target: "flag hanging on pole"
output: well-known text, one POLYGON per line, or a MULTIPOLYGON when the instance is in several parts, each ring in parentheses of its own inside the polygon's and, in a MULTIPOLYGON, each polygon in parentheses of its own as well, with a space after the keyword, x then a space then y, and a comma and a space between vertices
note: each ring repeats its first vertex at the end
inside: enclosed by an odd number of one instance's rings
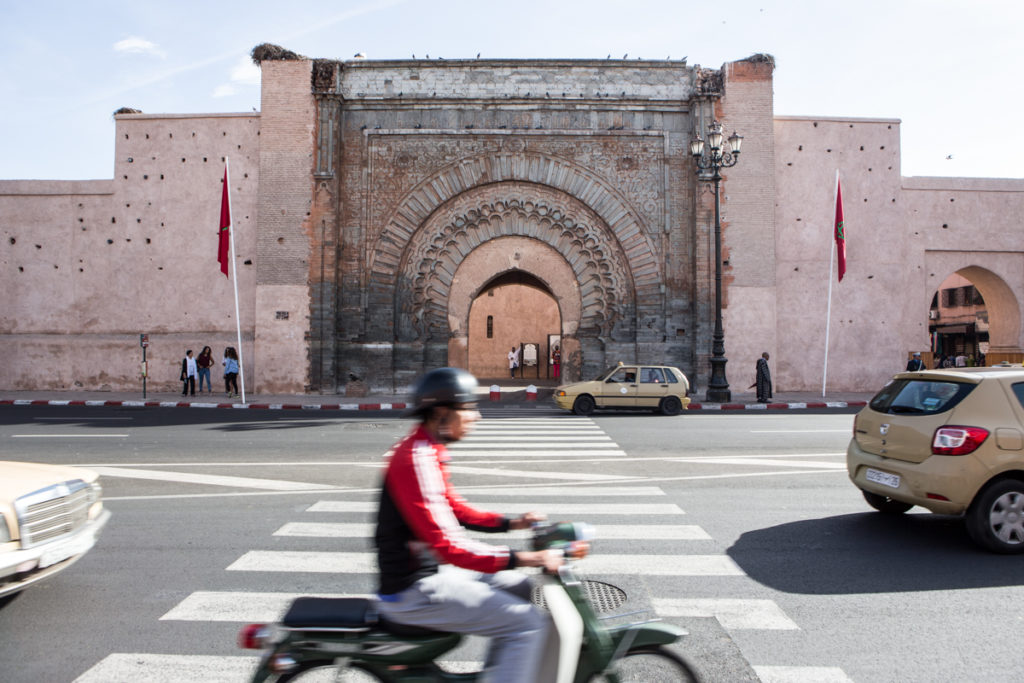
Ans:
POLYGON ((838 259, 838 281, 842 281, 844 275, 846 270, 846 247, 844 225, 844 219, 840 179, 837 171, 836 188, 836 198, 834 228, 834 237, 837 249, 838 259))
POLYGON ((225 166, 222 193, 222 201, 219 234, 218 255, 218 260, 221 272, 227 277, 229 273, 228 267, 229 261, 231 217, 229 193, 229 183, 227 166, 225 166))

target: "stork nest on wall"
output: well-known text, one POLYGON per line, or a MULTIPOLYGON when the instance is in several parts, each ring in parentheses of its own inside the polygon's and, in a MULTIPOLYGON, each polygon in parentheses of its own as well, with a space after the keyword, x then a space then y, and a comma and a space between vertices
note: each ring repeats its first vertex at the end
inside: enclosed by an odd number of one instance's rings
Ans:
POLYGON ((263 61, 295 61, 305 59, 303 56, 277 45, 269 43, 263 43, 253 48, 251 55, 253 61, 257 66, 263 61))
POLYGON ((141 110, 129 107, 121 107, 114 112, 113 115, 130 114, 138 114, 143 113, 141 110))

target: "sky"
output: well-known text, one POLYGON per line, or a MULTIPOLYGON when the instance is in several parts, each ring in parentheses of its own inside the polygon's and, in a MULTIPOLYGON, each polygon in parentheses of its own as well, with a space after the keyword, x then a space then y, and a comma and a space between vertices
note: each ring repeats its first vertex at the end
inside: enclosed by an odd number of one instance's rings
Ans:
POLYGON ((1019 67, 1024 4, 1017 0, 864 0, 840 3, 811 0, 721 0, 715 3, 680 0, 520 0, 512 3, 483 0, 315 0, 202 2, 2 0, 0 8, 0 179, 100 179, 113 177, 114 111, 127 106, 150 114, 248 112, 260 109, 259 70, 248 56, 254 46, 268 41, 312 58, 349 59, 361 52, 369 59, 442 58, 603 58, 687 59, 688 64, 714 68, 762 52, 775 56, 775 114, 900 119, 903 176, 1024 177, 1024 128, 1019 124, 1024 98, 1019 67))

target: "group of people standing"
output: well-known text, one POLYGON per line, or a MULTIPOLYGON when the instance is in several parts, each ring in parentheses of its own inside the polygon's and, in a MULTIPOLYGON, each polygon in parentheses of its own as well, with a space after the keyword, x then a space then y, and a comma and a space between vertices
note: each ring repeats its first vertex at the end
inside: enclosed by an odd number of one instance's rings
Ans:
MULTIPOLYGON (((199 388, 200 395, 205 385, 208 393, 212 393, 211 368, 214 364, 211 347, 204 346, 198 357, 193 358, 193 351, 188 349, 182 362, 180 378, 183 383, 182 395, 196 395, 196 380, 198 376, 199 388)), ((225 391, 229 398, 239 394, 237 378, 239 373, 239 364, 237 352, 233 346, 225 348, 221 363, 224 370, 225 391)))

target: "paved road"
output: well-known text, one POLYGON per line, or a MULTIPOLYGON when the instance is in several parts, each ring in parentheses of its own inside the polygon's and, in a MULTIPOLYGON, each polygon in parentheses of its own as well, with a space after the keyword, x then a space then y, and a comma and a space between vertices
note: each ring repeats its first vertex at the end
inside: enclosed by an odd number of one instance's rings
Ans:
MULTIPOLYGON (((954 519, 914 514, 893 520, 869 511, 846 480, 842 454, 853 424, 850 414, 688 414, 674 418, 627 414, 580 418, 550 411, 487 410, 479 430, 456 450, 452 475, 470 498, 484 507, 512 512, 539 508, 558 518, 588 519, 598 524, 600 541, 580 570, 626 588, 633 608, 647 608, 692 630, 682 649, 712 681, 851 681, 1010 680, 1024 668, 1014 646, 1024 630, 1013 606, 1022 598, 1018 558, 993 557, 975 551, 954 519)), ((0 611, 0 679, 5 681, 242 680, 252 661, 233 645, 241 622, 272 619, 293 593, 369 593, 374 589, 368 531, 381 457, 409 425, 390 414, 329 415, 145 409, 0 407, 0 458, 89 465, 102 471, 108 506, 115 515, 96 549, 66 573, 28 591, 0 611)), ((472 642, 452 656, 462 662, 480 659, 480 644, 472 642)))

